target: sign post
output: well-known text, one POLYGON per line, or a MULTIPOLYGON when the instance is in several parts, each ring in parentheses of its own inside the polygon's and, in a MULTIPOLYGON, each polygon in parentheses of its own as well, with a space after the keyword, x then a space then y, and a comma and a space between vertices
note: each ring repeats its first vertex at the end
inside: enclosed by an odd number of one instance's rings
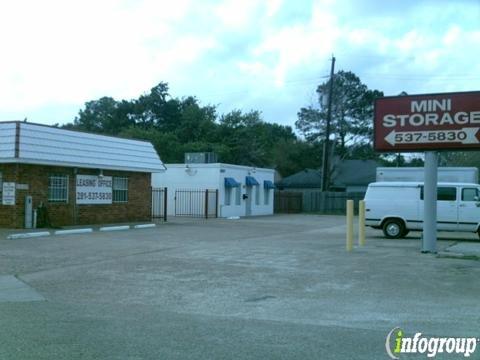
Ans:
POLYGON ((423 226, 422 247, 421 251, 424 253, 436 253, 437 231, 437 175, 438 153, 431 151, 425 152, 424 183, 424 221, 423 226))
POLYGON ((379 98, 375 100, 374 137, 374 149, 379 152, 425 152, 424 212, 422 252, 436 252, 437 210, 437 173, 438 155, 436 151, 443 150, 465 150, 480 149, 480 92, 469 92, 399 96, 379 98))

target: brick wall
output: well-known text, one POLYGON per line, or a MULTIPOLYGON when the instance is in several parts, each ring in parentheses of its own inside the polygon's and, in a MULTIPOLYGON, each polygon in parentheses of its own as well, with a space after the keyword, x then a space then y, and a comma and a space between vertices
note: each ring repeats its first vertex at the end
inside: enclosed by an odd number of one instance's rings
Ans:
MULTIPOLYGON (((3 206, 1 202, 1 197, 0 199, 0 227, 16 227, 12 224, 16 224, 16 206, 3 206)), ((16 164, 0 164, 0 172, 2 175, 2 182, 16 182, 16 164)))
POLYGON ((69 225, 76 225, 138 221, 149 221, 151 217, 151 195, 150 191, 151 179, 150 173, 141 173, 103 170, 104 176, 119 176, 128 178, 128 202, 99 205, 75 205, 75 174, 94 175, 98 175, 98 170, 92 169, 77 169, 75 173, 75 168, 36 165, 14 164, 0 164, 0 170, 4 182, 12 181, 18 184, 28 184, 29 190, 16 190, 16 206, 4 206, 0 204, 0 227, 24 228, 24 202, 26 194, 32 196, 34 209, 42 203, 46 205, 52 226, 58 227, 69 225), (69 175, 69 194, 67 203, 56 203, 48 202, 48 175, 69 175))

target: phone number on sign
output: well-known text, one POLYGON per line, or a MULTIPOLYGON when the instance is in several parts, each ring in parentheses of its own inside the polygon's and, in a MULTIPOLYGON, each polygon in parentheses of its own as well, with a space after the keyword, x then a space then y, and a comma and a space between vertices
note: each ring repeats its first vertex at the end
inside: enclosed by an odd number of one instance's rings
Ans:
POLYGON ((111 200, 112 198, 112 193, 94 192, 78 192, 77 195, 77 200, 111 200))
POLYGON ((433 142, 452 141, 452 142, 465 140, 467 137, 467 133, 464 131, 439 131, 437 132, 427 132, 429 133, 421 132, 403 133, 399 133, 395 134, 395 142, 398 143, 421 142, 433 142))

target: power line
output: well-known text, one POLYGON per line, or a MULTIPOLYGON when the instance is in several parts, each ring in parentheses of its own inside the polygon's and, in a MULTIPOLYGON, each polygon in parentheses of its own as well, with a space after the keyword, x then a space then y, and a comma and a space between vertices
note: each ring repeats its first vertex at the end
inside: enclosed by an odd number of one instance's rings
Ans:
POLYGON ((480 79, 480 75, 456 75, 444 76, 440 76, 416 75, 394 74, 385 74, 387 75, 379 74, 363 74, 362 77, 387 79, 413 80, 427 80, 444 81, 459 80, 480 79))
MULTIPOLYGON (((329 77, 329 75, 323 75, 319 76, 310 78, 297 79, 287 80, 282 82, 281 81, 282 85, 297 86, 303 85, 311 83, 319 84, 321 82, 325 79, 329 77)), ((253 91, 250 89, 244 89, 242 90, 219 91, 217 91, 202 93, 203 96, 210 96, 231 95, 249 93, 253 91)), ((273 79, 271 83, 275 82, 273 79)), ((200 93, 202 92, 197 92, 200 93)))

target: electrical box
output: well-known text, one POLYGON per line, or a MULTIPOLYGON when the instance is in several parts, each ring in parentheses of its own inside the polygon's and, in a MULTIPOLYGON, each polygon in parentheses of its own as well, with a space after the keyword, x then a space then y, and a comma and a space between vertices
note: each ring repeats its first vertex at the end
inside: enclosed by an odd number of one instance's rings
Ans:
POLYGON ((33 226, 33 203, 32 196, 26 196, 25 199, 25 228, 27 229, 31 229, 33 226))

